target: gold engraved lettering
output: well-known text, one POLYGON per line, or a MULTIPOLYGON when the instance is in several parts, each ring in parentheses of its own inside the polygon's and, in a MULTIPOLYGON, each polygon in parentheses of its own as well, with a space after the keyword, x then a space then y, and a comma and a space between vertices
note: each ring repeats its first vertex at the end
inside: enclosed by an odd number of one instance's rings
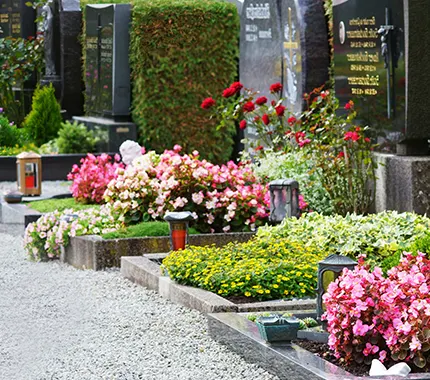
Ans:
POLYGON ((379 37, 377 28, 373 29, 364 28, 363 30, 351 30, 346 32, 347 34, 347 38, 350 39, 376 39, 379 37))
POLYGON ((365 76, 348 77, 348 84, 354 86, 367 86, 378 87, 379 85, 379 75, 377 75, 373 76, 368 74, 365 76))
POLYGON ((366 19, 368 18, 355 18, 350 20, 349 23, 350 26, 375 26, 376 24, 376 19, 373 15, 373 17, 366 19))

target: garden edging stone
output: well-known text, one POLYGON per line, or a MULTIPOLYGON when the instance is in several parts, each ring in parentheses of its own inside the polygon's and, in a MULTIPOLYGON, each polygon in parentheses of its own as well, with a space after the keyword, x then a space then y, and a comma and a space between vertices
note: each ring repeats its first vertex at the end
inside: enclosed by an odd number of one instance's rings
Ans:
POLYGON ((244 304, 236 304, 212 292, 197 288, 178 284, 162 273, 160 266, 154 260, 158 260, 164 258, 166 254, 150 254, 137 257, 121 257, 121 274, 126 278, 135 283, 156 291, 163 297, 187 307, 197 310, 204 313, 218 313, 231 312, 250 311, 254 312, 259 311, 290 310, 304 310, 315 309, 316 303, 314 299, 304 300, 278 301, 272 301, 244 304))
POLYGON ((419 373, 411 374, 406 377, 393 376, 373 377, 366 376, 362 377, 354 376, 341 368, 294 344, 284 343, 271 344, 267 343, 261 338, 256 324, 248 320, 245 316, 234 313, 213 313, 207 315, 208 319, 209 335, 215 340, 242 356, 246 361, 257 365, 275 375, 281 380, 315 380, 319 379, 330 380, 396 380, 400 379, 411 380, 430 380, 430 373, 419 373))
MULTIPOLYGON (((166 252, 170 251, 170 239, 168 236, 160 237, 149 237, 114 239, 108 240, 95 235, 89 235, 85 236, 72 237, 68 246, 63 248, 63 261, 77 268, 84 269, 102 270, 109 267, 120 267, 122 256, 140 256, 144 254, 166 252)), ((190 245, 200 246, 211 245, 222 246, 230 242, 246 242, 256 234, 248 233, 197 234, 199 235, 190 235, 188 240, 190 245)))

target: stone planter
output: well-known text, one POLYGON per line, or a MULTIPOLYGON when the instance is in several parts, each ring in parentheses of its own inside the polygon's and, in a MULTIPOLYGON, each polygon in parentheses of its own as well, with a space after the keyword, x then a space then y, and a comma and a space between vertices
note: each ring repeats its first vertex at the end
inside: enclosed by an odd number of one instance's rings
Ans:
MULTIPOLYGON (((63 261, 77 268, 84 269, 102 270, 109 267, 120 267, 122 256, 141 256, 144 254, 170 252, 170 239, 168 236, 162 237, 150 237, 119 239, 106 240, 98 236, 91 235, 71 238, 70 243, 64 250, 63 261)), ((230 242, 247 242, 255 233, 224 233, 222 234, 209 234, 189 235, 189 245, 203 246, 214 244, 217 246, 222 246, 230 242)))

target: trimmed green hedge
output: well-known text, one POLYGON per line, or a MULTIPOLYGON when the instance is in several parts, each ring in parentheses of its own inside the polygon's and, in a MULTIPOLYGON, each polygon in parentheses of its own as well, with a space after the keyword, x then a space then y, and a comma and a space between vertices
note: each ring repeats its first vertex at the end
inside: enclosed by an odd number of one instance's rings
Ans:
POLYGON ((204 158, 217 162, 229 160, 232 150, 234 129, 216 131, 217 120, 208 120, 208 114, 199 108, 202 100, 207 97, 220 92, 236 78, 237 70, 239 27, 239 18, 235 5, 215 0, 153 0, 134 2, 132 17, 132 26, 130 56, 132 69, 133 95, 132 113, 134 122, 139 126, 141 143, 146 147, 161 152, 179 143, 186 151, 198 150, 204 158))

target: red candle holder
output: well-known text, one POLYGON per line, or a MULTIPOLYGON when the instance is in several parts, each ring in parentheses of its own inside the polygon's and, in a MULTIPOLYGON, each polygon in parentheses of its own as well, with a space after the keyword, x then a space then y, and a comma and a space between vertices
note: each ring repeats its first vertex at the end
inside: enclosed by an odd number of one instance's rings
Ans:
POLYGON ((195 220, 192 213, 188 211, 184 212, 173 212, 167 213, 164 218, 168 223, 169 221, 170 231, 171 249, 174 251, 185 249, 185 247, 188 242, 188 229, 189 221, 195 220))

